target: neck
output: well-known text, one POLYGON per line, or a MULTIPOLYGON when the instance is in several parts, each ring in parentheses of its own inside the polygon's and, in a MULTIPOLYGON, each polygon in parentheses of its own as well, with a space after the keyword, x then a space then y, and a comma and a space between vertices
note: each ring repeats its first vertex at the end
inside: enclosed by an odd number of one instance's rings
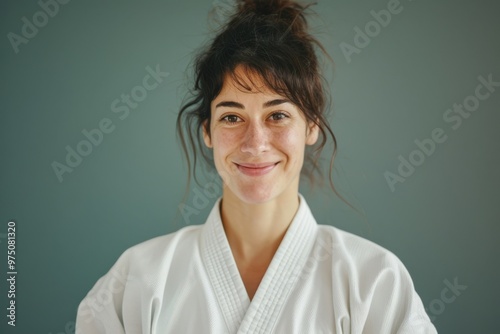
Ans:
POLYGON ((221 207, 221 216, 226 235, 234 257, 242 263, 260 263, 265 264, 270 262, 282 240, 299 207, 299 202, 298 191, 292 192, 284 192, 279 196, 265 203, 251 204, 243 202, 228 189, 224 189, 221 207))

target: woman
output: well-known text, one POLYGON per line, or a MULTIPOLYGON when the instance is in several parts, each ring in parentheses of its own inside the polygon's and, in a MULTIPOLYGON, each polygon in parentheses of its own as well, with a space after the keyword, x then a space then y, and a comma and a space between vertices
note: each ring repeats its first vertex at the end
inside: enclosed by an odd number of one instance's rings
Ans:
POLYGON ((304 13, 305 7, 291 1, 248 1, 238 1, 238 10, 209 46, 196 60, 196 76, 193 98, 184 105, 178 117, 178 130, 191 170, 196 167, 189 162, 200 152, 216 169, 223 181, 222 197, 217 200, 204 225, 185 227, 176 232, 144 242, 125 251, 108 273, 99 280, 80 305, 77 317, 77 332, 84 333, 389 333, 436 333, 414 288, 408 272, 395 255, 371 242, 330 226, 317 224, 303 196, 298 191, 301 172, 314 180, 319 171, 317 159, 329 135, 336 141, 324 115, 325 96, 314 46, 322 47, 308 33, 304 13))

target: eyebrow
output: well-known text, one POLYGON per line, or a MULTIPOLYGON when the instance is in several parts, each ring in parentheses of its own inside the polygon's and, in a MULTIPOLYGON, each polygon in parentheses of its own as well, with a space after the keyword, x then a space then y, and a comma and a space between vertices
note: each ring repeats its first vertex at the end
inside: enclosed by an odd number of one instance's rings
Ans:
MULTIPOLYGON (((232 101, 222 101, 215 106, 215 108, 222 107, 229 107, 233 108, 244 109, 244 105, 240 103, 232 101)), ((264 108, 266 108, 286 103, 291 103, 290 100, 286 99, 276 99, 265 102, 263 105, 264 108)))

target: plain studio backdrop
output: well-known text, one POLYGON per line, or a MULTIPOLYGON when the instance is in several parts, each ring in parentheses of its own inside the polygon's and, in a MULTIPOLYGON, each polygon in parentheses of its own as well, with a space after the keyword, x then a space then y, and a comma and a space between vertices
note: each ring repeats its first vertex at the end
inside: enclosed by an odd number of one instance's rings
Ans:
MULTIPOLYGON (((1 153, 0 221, 2 333, 73 333, 78 303, 125 249, 144 240, 177 230, 186 225, 202 224, 220 191, 214 173, 191 186, 189 197, 179 210, 187 174, 175 133, 175 119, 186 90, 190 71, 185 71, 196 49, 204 43, 230 6, 229 0, 207 1, 22 1, 7 0, 0 3, 1 51, 0 147, 1 153), (16 264, 15 299, 8 296, 7 271, 8 221, 16 223, 16 264), (15 300, 16 327, 7 324, 10 300, 15 300), (214 9, 214 18, 210 24, 207 13, 214 9)), ((302 184, 301 189, 319 223, 333 225, 371 240, 394 252, 406 265, 430 317, 440 333, 492 333, 497 330, 500 311, 498 300, 500 227, 498 156, 500 88, 499 4, 492 1, 375 0, 353 1, 319 1, 312 27, 336 63, 326 64, 324 74, 332 86, 333 111, 328 115, 339 143, 333 178, 339 190, 361 213, 354 211, 327 190, 312 190, 302 184)))

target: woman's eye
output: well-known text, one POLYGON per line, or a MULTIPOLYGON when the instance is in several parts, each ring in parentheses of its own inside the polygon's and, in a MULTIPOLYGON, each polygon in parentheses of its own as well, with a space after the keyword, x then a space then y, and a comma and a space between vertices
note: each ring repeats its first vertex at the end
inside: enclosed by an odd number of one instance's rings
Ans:
POLYGON ((285 113, 280 112, 276 112, 271 115, 271 118, 275 121, 279 121, 284 119, 288 117, 285 113))
POLYGON ((238 122, 239 117, 235 115, 228 115, 224 117, 221 120, 227 123, 234 123, 238 122))
MULTIPOLYGON (((221 121, 228 124, 235 124, 241 121, 240 117, 235 115, 228 115, 222 118, 221 117, 221 121)), ((269 118, 273 121, 281 121, 288 117, 288 115, 282 112, 274 112, 269 118)))

